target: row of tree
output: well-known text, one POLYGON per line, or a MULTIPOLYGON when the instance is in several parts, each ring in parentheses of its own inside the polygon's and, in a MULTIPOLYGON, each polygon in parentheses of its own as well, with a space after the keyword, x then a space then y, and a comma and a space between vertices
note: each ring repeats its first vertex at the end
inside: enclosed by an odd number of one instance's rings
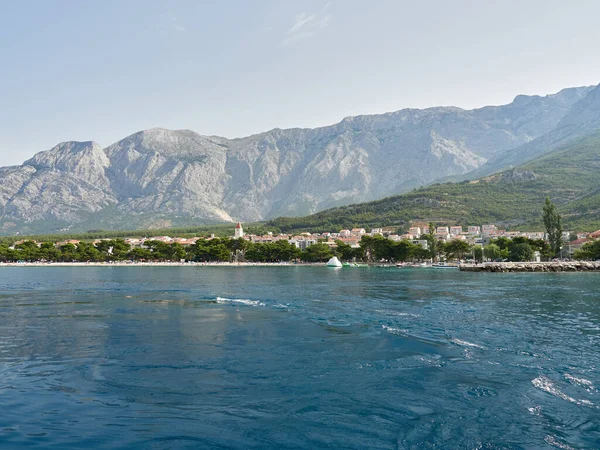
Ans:
MULTIPOLYGON (((301 250, 286 240, 269 243, 254 243, 241 239, 219 238, 208 240, 200 239, 193 246, 184 247, 177 243, 169 244, 156 240, 147 241, 143 247, 130 247, 123 239, 105 240, 94 244, 90 243, 66 244, 58 247, 49 241, 39 245, 33 241, 27 241, 10 248, 4 244, 0 244, 0 261, 9 262, 26 261, 79 262, 122 261, 173 261, 218 262, 232 261, 273 262, 292 261, 323 262, 335 255, 345 261, 379 261, 402 262, 409 261, 474 259, 478 261, 488 260, 531 261, 536 251, 548 258, 554 254, 548 242, 520 237, 509 239, 505 237, 494 239, 485 247, 473 246, 462 240, 453 240, 443 243, 431 235, 424 235, 422 239, 428 241, 428 249, 406 240, 393 241, 382 236, 363 236, 358 249, 339 240, 335 249, 321 242, 301 250)), ((600 259, 600 239, 584 245, 574 256, 578 259, 600 259)))
POLYGON ((6 244, 0 244, 0 261, 5 262, 32 261, 65 262, 141 261, 174 262, 184 261, 207 262, 247 261, 260 262, 274 262, 300 260, 313 262, 324 261, 332 257, 333 253, 328 245, 321 243, 310 246, 303 251, 286 240, 282 240, 271 243, 252 243, 243 239, 215 238, 210 240, 200 239, 193 245, 185 247, 177 243, 170 244, 155 240, 146 241, 143 247, 131 247, 122 239, 103 240, 94 244, 88 242, 70 243, 58 246, 51 242, 44 242, 38 245, 35 241, 26 241, 18 244, 11 248, 6 244))

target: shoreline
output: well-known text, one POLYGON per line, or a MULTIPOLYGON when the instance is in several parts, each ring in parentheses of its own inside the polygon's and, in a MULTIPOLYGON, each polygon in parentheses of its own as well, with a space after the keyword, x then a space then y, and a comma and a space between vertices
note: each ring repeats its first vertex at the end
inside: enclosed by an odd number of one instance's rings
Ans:
POLYGON ((505 273, 516 272, 547 273, 568 272, 596 272, 600 271, 600 261, 593 262, 591 261, 558 261, 554 262, 509 262, 485 263, 477 265, 471 264, 464 264, 459 266, 460 271, 473 272, 505 273))
POLYGON ((237 263, 225 262, 138 262, 121 261, 117 262, 42 262, 4 263, 0 262, 0 268, 5 267, 317 267, 321 266, 325 267, 325 263, 276 263, 254 262, 241 262, 237 263))

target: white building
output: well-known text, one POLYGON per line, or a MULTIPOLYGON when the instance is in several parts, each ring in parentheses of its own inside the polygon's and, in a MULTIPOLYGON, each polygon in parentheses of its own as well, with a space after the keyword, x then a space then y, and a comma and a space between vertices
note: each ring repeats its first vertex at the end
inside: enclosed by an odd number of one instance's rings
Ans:
POLYGON ((468 234, 475 235, 479 235, 481 234, 481 230, 479 226, 468 226, 468 234))
POLYGON ((497 231, 497 227, 495 225, 491 224, 487 224, 482 226, 482 233, 488 235, 492 234, 492 232, 497 231))
POLYGON ((308 247, 317 243, 317 241, 313 239, 306 239, 303 238, 299 239, 293 239, 289 240, 290 243, 294 245, 301 250, 305 250, 308 247))
POLYGON ((244 237, 244 233, 243 228, 240 222, 239 222, 236 224, 234 237, 236 239, 242 238, 244 237))
POLYGON ((463 231, 462 228, 462 226, 451 226, 450 229, 450 234, 456 236, 461 235, 463 231))
POLYGON ((421 236, 421 228, 419 227, 410 227, 409 230, 409 234, 410 234, 418 238, 419 237, 421 236))

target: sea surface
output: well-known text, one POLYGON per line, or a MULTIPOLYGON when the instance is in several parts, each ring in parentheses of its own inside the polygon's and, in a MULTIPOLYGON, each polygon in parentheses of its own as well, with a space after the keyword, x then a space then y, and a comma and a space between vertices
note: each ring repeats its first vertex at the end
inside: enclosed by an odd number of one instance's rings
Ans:
POLYGON ((457 270, 293 267, 0 267, 0 448, 287 449, 600 449, 600 273, 525 274, 462 273, 457 270))

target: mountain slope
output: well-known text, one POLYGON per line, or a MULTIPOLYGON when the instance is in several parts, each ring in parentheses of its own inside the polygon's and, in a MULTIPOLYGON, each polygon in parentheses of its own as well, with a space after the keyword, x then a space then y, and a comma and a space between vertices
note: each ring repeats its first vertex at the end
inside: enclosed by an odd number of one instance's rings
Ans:
MULTIPOLYGON (((171 131, 157 128, 136 133, 104 149, 94 142, 68 142, 36 155, 21 166, 0 169, 0 233, 51 232, 61 230, 122 229, 196 225, 235 220, 253 221, 285 215, 299 215, 359 201, 367 201, 410 190, 443 177, 466 174, 520 146, 553 132, 559 124, 571 117, 585 117, 596 101, 583 102, 593 92, 591 87, 566 89, 549 96, 519 96, 509 105, 486 107, 469 111, 451 107, 439 107, 420 110, 408 109, 386 114, 351 117, 331 126, 314 129, 275 130, 239 139, 203 136, 188 130, 171 131)), ((585 122, 585 130, 596 125, 595 118, 585 122)))
POLYGON ((522 164, 552 150, 564 145, 569 142, 594 132, 600 128, 600 85, 588 92, 585 97, 573 104, 569 111, 560 121, 554 129, 532 141, 493 158, 472 173, 468 174, 468 178, 472 179, 522 164))
POLYGON ((579 229, 600 229, 600 146, 600 133, 597 132, 516 168, 487 177, 468 182, 437 184, 405 194, 373 202, 335 208, 302 218, 279 218, 268 222, 269 226, 277 227, 284 231, 308 229, 317 230, 330 230, 361 225, 380 226, 406 226, 410 220, 431 221, 447 224, 478 225, 486 223, 508 226, 535 224, 539 226, 544 199, 548 194, 557 205, 567 226, 579 229))

